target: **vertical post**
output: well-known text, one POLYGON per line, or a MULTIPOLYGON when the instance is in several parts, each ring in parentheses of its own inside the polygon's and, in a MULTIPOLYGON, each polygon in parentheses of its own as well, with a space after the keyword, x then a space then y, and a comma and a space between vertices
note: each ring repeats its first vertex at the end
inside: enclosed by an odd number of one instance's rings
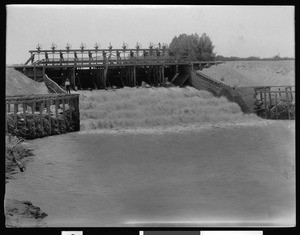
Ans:
POLYGON ((75 101, 75 109, 77 120, 75 120, 76 126, 75 130, 79 130, 80 129, 79 120, 80 120, 79 117, 79 96, 76 96, 75 101))
POLYGON ((50 101, 48 98, 46 102, 46 107, 49 119, 49 135, 51 135, 52 131, 51 133, 52 126, 51 119, 50 104, 51 106, 50 101))
POLYGON ((165 81, 164 68, 164 64, 162 67, 162 81, 163 85, 165 85, 165 81))
POLYGON ((33 127, 34 129, 33 130, 33 134, 35 138, 36 134, 36 124, 34 114, 35 112, 36 102, 34 99, 31 106, 33 118, 33 125, 34 123, 33 127))
POLYGON ((27 107, 26 103, 23 103, 23 113, 25 125, 26 128, 27 120, 26 114, 27 112, 27 107))
POLYGON ((108 69, 108 67, 107 64, 104 70, 103 83, 104 89, 106 89, 106 84, 108 69))
POLYGON ((278 114, 277 101, 277 92, 275 95, 275 109, 276 115, 276 119, 278 119, 278 114))
POLYGON ((58 110, 59 106, 58 108, 59 104, 59 101, 56 97, 55 102, 55 116, 58 122, 58 110))
MULTIPOLYGON (((11 143, 11 135, 8 131, 8 128, 7 123, 8 125, 7 120, 7 112, 6 114, 6 129, 8 136, 8 142, 11 143)), ((10 103, 8 103, 6 107, 7 107, 7 111, 8 111, 8 109, 10 114, 10 103)))
POLYGON ((134 66, 133 69, 133 86, 136 87, 136 66, 134 66))
POLYGON ((32 111, 32 114, 34 114, 36 109, 36 101, 34 100, 31 107, 32 111))
POLYGON ((282 89, 278 88, 279 92, 279 97, 281 97, 281 90, 282 89))
POLYGON ((8 142, 11 143, 11 136, 9 132, 8 131, 8 125, 7 118, 8 106, 10 110, 10 105, 8 102, 6 106, 5 119, 5 123, 6 131, 6 135, 8 135, 8 142))
POLYGON ((62 99, 63 111, 63 119, 65 127, 66 127, 66 121, 65 108, 65 98, 62 99))
POLYGON ((18 107, 18 103, 14 103, 14 118, 15 130, 17 130, 17 119, 18 107))
POLYGON ((266 94, 266 90, 264 87, 264 100, 265 114, 265 118, 267 118, 267 105, 266 94))
MULTIPOLYGON (((289 92, 285 94, 292 96, 291 97, 291 103, 293 98, 292 95, 292 94, 293 93, 289 92)), ((286 91, 290 90, 291 92, 291 87, 286 87, 285 89, 286 91)))
POLYGON ((37 81, 36 76, 36 66, 34 64, 34 70, 33 68, 34 72, 34 80, 37 81))
POLYGON ((56 97, 55 102, 55 116, 57 125, 56 125, 58 130, 60 130, 59 125, 58 114, 59 102, 59 101, 56 97))
POLYGON ((40 117, 41 125, 44 131, 44 123, 43 116, 44 104, 44 100, 43 100, 40 105, 40 117))
POLYGON ((260 101, 262 101, 262 91, 260 89, 259 95, 260 97, 260 101))
POLYGON ((71 97, 69 101, 69 105, 70 117, 70 122, 72 125, 72 116, 73 102, 73 98, 71 97))
POLYGON ((43 78, 45 78, 45 66, 43 66, 43 78))
POLYGON ((273 106, 272 105, 272 99, 271 92, 271 88, 269 88, 269 107, 273 106))
POLYGON ((75 90, 75 83, 76 85, 75 80, 76 75, 75 71, 75 67, 74 65, 72 72, 73 72, 72 75, 72 82, 75 90))
POLYGON ((290 119, 290 102, 289 98, 288 91, 286 91, 287 106, 287 108, 288 119, 290 119))

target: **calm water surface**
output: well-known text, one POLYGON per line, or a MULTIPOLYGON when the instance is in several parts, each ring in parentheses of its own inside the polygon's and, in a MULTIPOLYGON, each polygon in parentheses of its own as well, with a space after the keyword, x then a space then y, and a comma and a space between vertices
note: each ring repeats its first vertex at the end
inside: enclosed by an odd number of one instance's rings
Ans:
POLYGON ((263 127, 214 128, 209 131, 197 132, 154 134, 110 134, 74 133, 34 140, 29 142, 35 150, 35 156, 30 158, 25 174, 18 174, 15 180, 11 180, 6 186, 6 197, 22 200, 29 200, 48 214, 46 220, 47 226, 68 226, 72 227, 97 226, 205 226, 213 222, 222 225, 246 225, 293 224, 295 216, 294 178, 292 171, 294 157, 293 146, 293 134, 284 132, 284 127, 276 127, 271 134, 270 127, 263 127), (286 135, 283 141, 276 137, 270 137, 272 133, 286 135), (247 132, 247 138, 243 137, 247 132), (287 142, 291 143, 288 147, 287 142))

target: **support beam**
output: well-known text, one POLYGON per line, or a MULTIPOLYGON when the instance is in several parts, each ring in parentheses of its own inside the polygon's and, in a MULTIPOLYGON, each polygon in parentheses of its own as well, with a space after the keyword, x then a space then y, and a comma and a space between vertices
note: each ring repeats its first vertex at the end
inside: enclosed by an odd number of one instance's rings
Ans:
POLYGON ((36 68, 35 65, 33 69, 34 77, 34 81, 37 81, 36 76, 36 68))
POLYGON ((75 65, 72 70, 72 83, 75 90, 75 84, 76 86, 75 81, 76 73, 75 72, 75 65))
POLYGON ((104 89, 106 89, 107 74, 108 72, 108 66, 106 66, 104 70, 103 83, 104 89))
POLYGON ((45 66, 43 66, 43 80, 45 76, 45 66))
POLYGON ((164 86, 166 82, 165 79, 165 75, 164 72, 165 74, 164 68, 165 70, 164 66, 164 64, 161 69, 162 69, 162 83, 164 86))
POLYGON ((136 87, 136 66, 134 66, 133 69, 133 86, 136 87))
POLYGON ((46 102, 46 105, 48 117, 49 119, 48 118, 49 122, 49 132, 51 136, 52 130, 51 117, 50 106, 51 105, 50 102, 49 98, 46 102))
POLYGON ((17 117, 19 116, 17 116, 18 110, 18 103, 14 103, 14 118, 15 130, 17 130, 17 125, 18 121, 17 117))

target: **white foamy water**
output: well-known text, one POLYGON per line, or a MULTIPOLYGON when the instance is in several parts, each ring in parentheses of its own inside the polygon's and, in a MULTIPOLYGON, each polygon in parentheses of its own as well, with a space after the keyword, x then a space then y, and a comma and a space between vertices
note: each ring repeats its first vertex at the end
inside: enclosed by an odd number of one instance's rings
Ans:
POLYGON ((110 129, 117 128, 148 127, 169 126, 189 124, 203 124, 225 122, 236 121, 243 118, 243 114, 240 108, 236 103, 230 102, 224 97, 217 98, 207 91, 200 91, 192 87, 180 88, 176 87, 170 88, 130 88, 126 87, 115 91, 86 91, 80 92, 80 108, 81 130, 110 129))

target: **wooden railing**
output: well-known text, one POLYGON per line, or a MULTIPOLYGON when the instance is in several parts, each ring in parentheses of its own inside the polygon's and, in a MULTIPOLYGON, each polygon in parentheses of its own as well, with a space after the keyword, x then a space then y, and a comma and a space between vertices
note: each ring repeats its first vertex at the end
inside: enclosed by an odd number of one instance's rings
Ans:
POLYGON ((255 92, 256 103, 257 109, 258 114, 259 114, 265 118, 278 119, 295 119, 295 86, 263 86, 254 88, 255 92))
POLYGON ((44 75, 43 79, 48 89, 49 89, 54 92, 51 93, 65 93, 67 92, 63 89, 55 82, 51 79, 45 74, 45 77, 44 75))
POLYGON ((76 131, 80 130, 79 111, 79 94, 46 94, 48 95, 10 96, 6 96, 6 132, 26 139, 30 139, 59 134, 67 132, 76 131))

